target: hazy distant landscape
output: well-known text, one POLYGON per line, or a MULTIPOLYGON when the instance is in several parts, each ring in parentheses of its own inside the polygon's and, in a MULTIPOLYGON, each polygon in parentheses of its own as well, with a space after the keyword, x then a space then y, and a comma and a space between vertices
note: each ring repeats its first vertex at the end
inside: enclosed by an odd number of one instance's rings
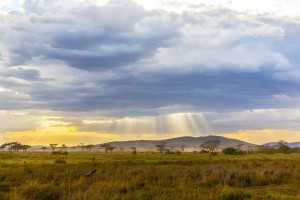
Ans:
POLYGON ((1 0, 0 5, 0 200, 253 200, 300 200, 300 8, 300 1, 291 0, 65 0, 1 0))
POLYGON ((66 145, 50 144, 50 147, 37 147, 23 151, 21 147, 26 146, 16 142, 2 145, 2 150, 0 154, 0 193, 1 199, 32 200, 39 199, 43 200, 72 199, 155 199, 159 200, 166 199, 208 199, 213 200, 217 199, 224 200, 263 199, 299 199, 300 175, 300 147, 290 147, 283 141, 266 145, 256 145, 241 141, 218 136, 197 137, 182 137, 156 141, 137 141, 111 142, 103 144, 87 145, 81 144, 75 147, 67 147, 66 145))

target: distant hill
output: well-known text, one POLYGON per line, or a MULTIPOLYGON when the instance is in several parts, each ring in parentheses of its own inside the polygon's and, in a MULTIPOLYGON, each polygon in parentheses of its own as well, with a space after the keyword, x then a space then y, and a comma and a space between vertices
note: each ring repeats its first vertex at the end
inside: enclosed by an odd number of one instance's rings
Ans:
POLYGON ((196 137, 184 136, 186 137, 181 137, 162 140, 145 140, 127 141, 123 141, 109 142, 109 144, 118 148, 129 148, 133 146, 137 147, 139 149, 154 149, 155 147, 155 143, 160 142, 165 142, 167 148, 181 148, 182 145, 184 145, 186 150, 199 149, 200 145, 204 142, 210 140, 220 140, 221 144, 220 143, 220 148, 232 147, 236 147, 241 144, 243 149, 250 149, 255 148, 255 146, 257 145, 246 142, 240 140, 225 138, 227 137, 215 136, 196 137))
MULTIPOLYGON (((291 143, 287 143, 286 145, 292 148, 299 147, 300 147, 300 142, 293 142, 291 143)), ((268 146, 272 147, 277 145, 279 143, 275 142, 270 142, 263 145, 268 146)))

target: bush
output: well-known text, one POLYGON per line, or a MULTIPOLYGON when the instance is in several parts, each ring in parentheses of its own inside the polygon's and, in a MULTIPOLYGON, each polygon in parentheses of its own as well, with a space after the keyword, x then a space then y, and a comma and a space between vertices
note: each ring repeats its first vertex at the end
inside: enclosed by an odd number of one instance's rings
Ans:
POLYGON ((208 153, 210 152, 206 150, 201 150, 199 153, 203 154, 208 153))
POLYGON ((53 151, 52 154, 55 155, 68 155, 68 153, 65 149, 65 151, 59 150, 57 151, 53 151))
POLYGON ((175 154, 181 154, 181 151, 177 150, 176 149, 175 154))
POLYGON ((242 155, 246 154, 246 152, 241 150, 236 149, 232 147, 226 147, 228 148, 224 148, 222 151, 223 154, 228 155, 242 155))
POLYGON ((236 155, 237 153, 237 149, 236 149, 232 147, 226 147, 228 148, 224 148, 222 151, 223 154, 228 155, 236 155))

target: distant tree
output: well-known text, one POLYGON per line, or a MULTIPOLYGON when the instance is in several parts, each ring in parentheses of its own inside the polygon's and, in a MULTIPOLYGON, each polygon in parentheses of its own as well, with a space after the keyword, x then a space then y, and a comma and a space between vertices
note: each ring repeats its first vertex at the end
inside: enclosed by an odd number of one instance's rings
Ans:
POLYGON ((85 147, 87 151, 91 151, 92 149, 95 145, 91 144, 87 145, 85 147))
POLYGON ((13 151, 17 151, 18 152, 21 148, 22 144, 18 142, 11 142, 9 143, 5 143, 4 146, 6 148, 10 151, 11 154, 13 151))
POLYGON ((124 152, 124 149, 125 148, 121 147, 119 148, 121 152, 124 152))
POLYGON ((291 149, 288 145, 287 147, 287 142, 283 141, 284 140, 280 140, 276 143, 278 143, 278 152, 281 153, 287 154, 291 152, 291 149))
POLYGON ((81 151, 83 151, 85 147, 84 144, 85 143, 81 143, 77 146, 81 148, 81 151))
POLYGON ((238 150, 241 150, 244 145, 245 144, 238 144, 237 147, 238 150))
POLYGON ((117 148, 116 147, 110 146, 106 149, 110 151, 111 154, 113 150, 117 148))
POLYGON ((222 151, 223 154, 228 155, 236 155, 237 153, 237 149, 236 149, 232 147, 226 147, 228 148, 224 148, 222 151))
POLYGON ((181 150, 183 153, 185 149, 185 145, 183 143, 181 146, 181 150))
POLYGON ((131 146, 132 152, 132 154, 136 154, 137 153, 136 148, 134 145, 132 148, 131 146))
POLYGON ((6 147, 5 143, 4 145, 3 143, 0 147, 1 150, 4 151, 6 147))
POLYGON ((62 144, 61 150, 64 151, 67 147, 65 144, 62 144))
POLYGON ((100 147, 105 149, 105 153, 106 151, 106 154, 111 146, 110 144, 106 143, 105 144, 101 144, 100 147))
POLYGON ((159 142, 155 144, 156 150, 161 154, 163 154, 165 150, 166 143, 164 142, 159 142))
POLYGON ((46 147, 42 147, 41 148, 43 151, 44 153, 47 148, 46 147))
POLYGON ((28 151, 26 150, 32 147, 29 145, 21 145, 21 148, 23 151, 24 152, 28 151))
POLYGON ((49 144, 51 149, 52 149, 53 153, 54 152, 57 145, 58 144, 49 144))
POLYGON ((203 142, 200 146, 203 150, 207 150, 208 151, 212 154, 220 145, 221 144, 220 140, 210 140, 203 142))

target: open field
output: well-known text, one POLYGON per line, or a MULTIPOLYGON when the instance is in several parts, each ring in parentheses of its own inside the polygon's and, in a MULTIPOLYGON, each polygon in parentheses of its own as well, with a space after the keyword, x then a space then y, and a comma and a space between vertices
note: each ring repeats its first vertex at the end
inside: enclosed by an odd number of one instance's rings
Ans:
POLYGON ((69 155, 51 155, 47 152, 33 153, 0 153, 0 199, 20 200, 25 199, 71 199, 78 200, 84 199, 88 200, 99 199, 159 199, 250 199, 300 199, 300 154, 249 155, 239 156, 231 156, 219 155, 211 157, 207 154, 197 154, 189 153, 177 155, 155 154, 139 154, 135 155, 124 153, 115 153, 111 154, 95 153, 87 154, 73 153, 69 155), (93 169, 97 170, 93 176, 87 177, 82 174, 93 169))

